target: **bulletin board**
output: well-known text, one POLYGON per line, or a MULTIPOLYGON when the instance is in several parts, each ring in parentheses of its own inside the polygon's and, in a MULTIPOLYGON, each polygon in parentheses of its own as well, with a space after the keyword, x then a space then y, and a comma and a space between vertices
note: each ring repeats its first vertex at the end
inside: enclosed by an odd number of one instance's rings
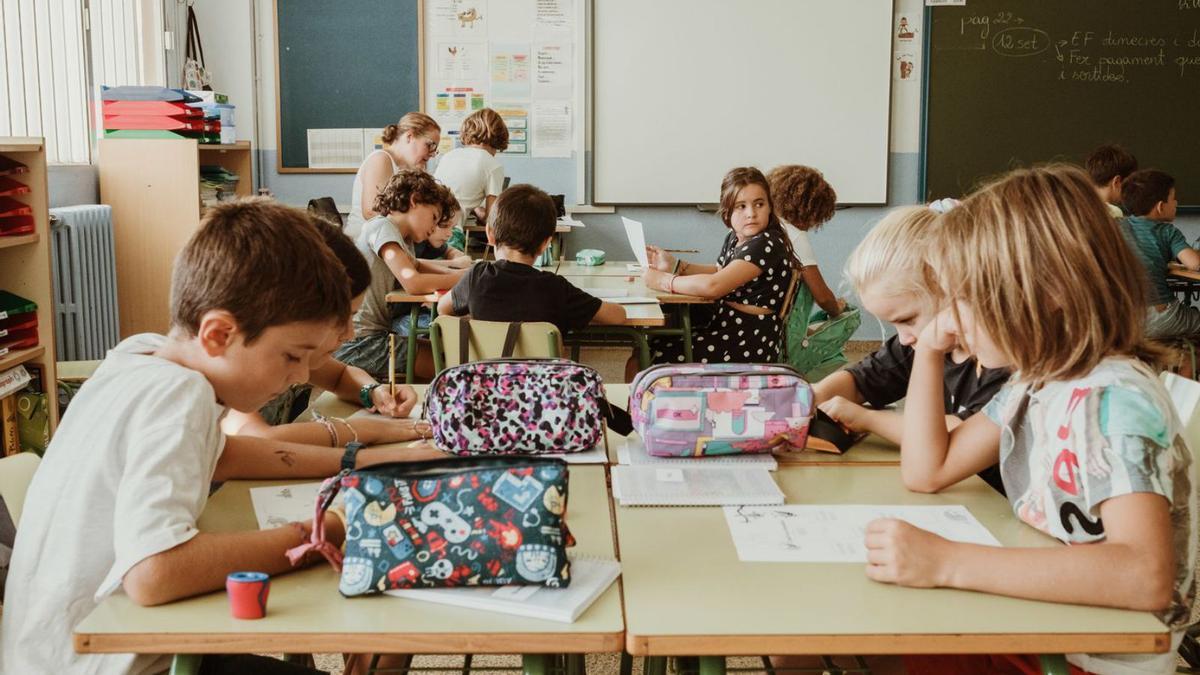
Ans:
POLYGON ((510 132, 509 148, 498 156, 514 180, 536 180, 539 164, 544 171, 574 164, 583 158, 584 104, 586 84, 586 13, 589 0, 424 0, 425 110, 442 126, 442 154, 456 146, 462 120, 474 111, 488 106, 502 115, 510 132))

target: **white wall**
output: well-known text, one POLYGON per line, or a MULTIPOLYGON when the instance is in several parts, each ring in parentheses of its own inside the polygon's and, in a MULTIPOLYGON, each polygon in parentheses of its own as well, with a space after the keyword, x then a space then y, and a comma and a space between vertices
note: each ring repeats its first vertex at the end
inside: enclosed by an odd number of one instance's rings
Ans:
MULTIPOLYGON (((213 90, 229 95, 230 103, 236 105, 235 117, 238 140, 253 141, 257 103, 255 93, 253 70, 253 4, 244 0, 204 0, 194 4, 195 11, 204 49, 205 64, 212 76, 213 90)), ((178 62, 182 64, 182 56, 186 42, 186 12, 183 11, 175 27, 174 46, 178 62)), ((181 74, 171 73, 172 81, 177 82, 181 74)), ((267 1, 269 15, 271 3, 267 1)))

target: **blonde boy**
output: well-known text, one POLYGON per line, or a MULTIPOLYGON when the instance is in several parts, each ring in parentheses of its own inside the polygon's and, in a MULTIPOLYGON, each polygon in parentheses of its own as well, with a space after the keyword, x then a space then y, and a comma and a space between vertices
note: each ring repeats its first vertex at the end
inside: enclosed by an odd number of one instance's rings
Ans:
MULTIPOLYGON (((315 478, 338 472, 342 450, 222 435, 217 424, 226 407, 252 412, 294 383, 307 382, 311 360, 328 351, 350 312, 349 279, 304 212, 267 201, 249 200, 216 207, 177 258, 173 277, 170 335, 144 334, 130 337, 114 348, 74 400, 31 483, 17 535, 0 630, 0 670, 12 673, 137 673, 162 671, 161 655, 76 654, 72 647, 73 628, 110 594, 124 593, 140 605, 154 605, 222 588, 228 572, 246 569, 278 574, 292 569, 284 553, 308 538, 310 523, 295 523, 270 530, 229 533, 198 532, 196 522, 205 505, 211 481, 238 478, 315 478)), ((375 449, 357 454, 361 464, 390 456, 375 449)), ((340 526, 331 518, 335 541, 341 538, 340 526)))

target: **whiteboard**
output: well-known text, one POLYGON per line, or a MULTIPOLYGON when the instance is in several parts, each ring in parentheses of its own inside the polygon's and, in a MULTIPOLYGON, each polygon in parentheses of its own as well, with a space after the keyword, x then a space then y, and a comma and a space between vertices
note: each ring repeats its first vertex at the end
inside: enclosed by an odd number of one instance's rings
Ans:
POLYGON ((711 203, 719 201, 719 185, 727 169, 750 164, 766 171, 780 164, 808 164, 821 170, 837 192, 840 203, 886 203, 891 56, 892 0, 601 0, 594 3, 593 34, 594 195, 596 203, 711 203))

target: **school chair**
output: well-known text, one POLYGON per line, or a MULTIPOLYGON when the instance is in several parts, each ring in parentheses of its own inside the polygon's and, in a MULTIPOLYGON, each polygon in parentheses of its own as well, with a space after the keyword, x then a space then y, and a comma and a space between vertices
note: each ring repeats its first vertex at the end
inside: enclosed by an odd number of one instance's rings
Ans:
POLYGON ((34 474, 40 462, 39 456, 31 452, 22 452, 0 459, 0 498, 8 510, 14 526, 18 526, 28 488, 34 474))
POLYGON ((815 307, 811 291, 797 272, 793 276, 784 305, 780 310, 780 316, 785 317, 784 340, 780 361, 789 364, 811 382, 817 381, 849 363, 844 353, 845 344, 861 324, 861 313, 859 309, 849 305, 836 317, 830 318, 825 311, 815 307))
POLYGON ((501 358, 559 358, 562 352, 562 336, 555 325, 545 322, 499 322, 472 320, 465 317, 455 317, 442 315, 436 318, 430 327, 430 338, 436 372, 440 372, 447 367, 478 360, 501 358))
POLYGON ((332 197, 329 196, 310 199, 307 206, 308 213, 323 218, 341 229, 345 226, 344 220, 332 197))

